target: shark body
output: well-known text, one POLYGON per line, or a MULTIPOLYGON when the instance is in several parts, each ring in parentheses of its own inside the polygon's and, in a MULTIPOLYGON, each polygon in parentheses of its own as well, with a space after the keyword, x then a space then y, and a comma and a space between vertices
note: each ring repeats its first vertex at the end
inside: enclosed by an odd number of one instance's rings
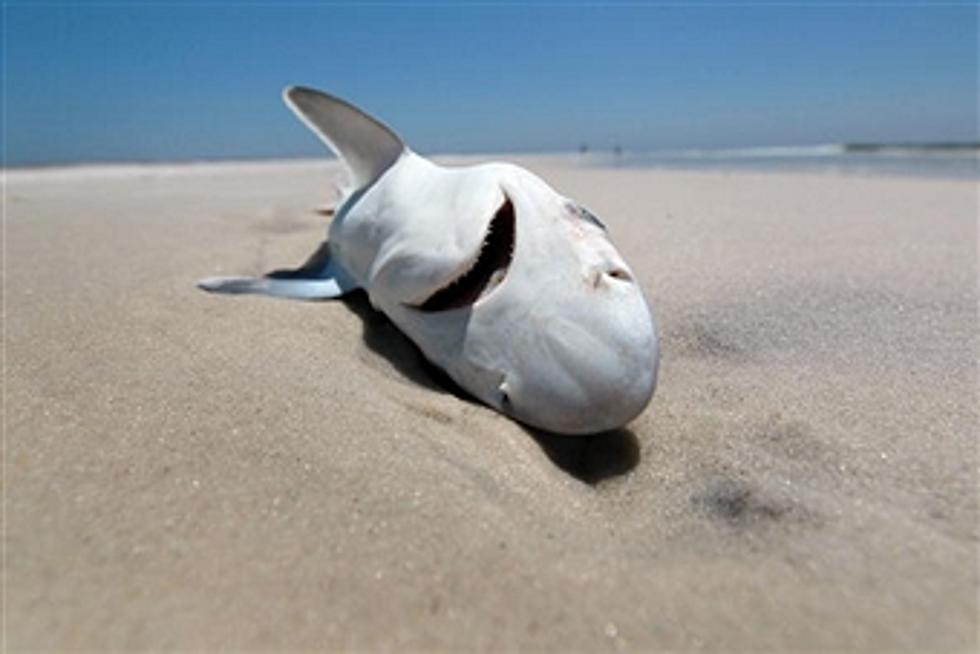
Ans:
POLYGON ((620 427, 636 417, 648 404, 656 386, 659 352, 654 319, 633 274, 609 240, 605 227, 592 213, 523 168, 503 162, 456 168, 441 167, 411 151, 390 128, 339 98, 305 87, 288 87, 283 94, 287 105, 346 163, 352 182, 331 223, 327 240, 301 270, 255 278, 229 277, 203 279, 198 285, 205 290, 228 293, 254 293, 301 299, 335 298, 356 289, 365 289, 373 306, 386 314, 421 350, 427 358, 480 401, 526 424, 561 434, 589 434, 620 427))

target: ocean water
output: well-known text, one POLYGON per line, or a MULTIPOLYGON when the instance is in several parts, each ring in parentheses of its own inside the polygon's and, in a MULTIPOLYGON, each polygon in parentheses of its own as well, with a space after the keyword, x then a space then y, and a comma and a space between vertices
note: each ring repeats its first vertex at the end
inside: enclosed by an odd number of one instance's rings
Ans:
POLYGON ((598 152, 583 154, 583 159, 591 164, 607 167, 732 171, 743 170, 785 172, 818 172, 822 173, 893 176, 897 175, 968 179, 980 179, 980 144, 925 144, 903 145, 869 144, 835 144, 808 146, 768 147, 725 149, 656 150, 652 151, 598 152))

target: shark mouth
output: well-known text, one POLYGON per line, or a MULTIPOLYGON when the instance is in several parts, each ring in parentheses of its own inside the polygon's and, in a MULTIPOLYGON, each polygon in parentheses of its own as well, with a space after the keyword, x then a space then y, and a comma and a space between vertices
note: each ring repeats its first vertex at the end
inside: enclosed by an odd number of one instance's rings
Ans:
POLYGON ((424 312, 437 312, 460 308, 471 305, 494 290, 503 280, 509 268, 513 254, 515 238, 515 213, 511 201, 507 197, 490 222, 479 253, 474 263, 467 271, 439 290, 415 308, 424 312))

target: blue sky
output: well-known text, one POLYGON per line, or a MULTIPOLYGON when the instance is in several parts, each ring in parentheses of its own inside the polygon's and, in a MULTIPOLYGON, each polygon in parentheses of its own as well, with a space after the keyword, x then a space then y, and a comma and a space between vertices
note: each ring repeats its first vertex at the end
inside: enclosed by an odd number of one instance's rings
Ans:
POLYGON ((380 6, 293 4, 36 4, 7 2, 4 7, 5 154, 9 165, 65 162, 316 156, 324 151, 282 105, 279 94, 285 84, 310 84, 344 97, 374 113, 397 130, 414 149, 423 153, 573 150, 582 142, 602 149, 618 143, 629 149, 725 147, 857 141, 977 140, 977 8, 969 6, 883 6, 846 4, 834 6, 550 6, 515 4, 380 6))

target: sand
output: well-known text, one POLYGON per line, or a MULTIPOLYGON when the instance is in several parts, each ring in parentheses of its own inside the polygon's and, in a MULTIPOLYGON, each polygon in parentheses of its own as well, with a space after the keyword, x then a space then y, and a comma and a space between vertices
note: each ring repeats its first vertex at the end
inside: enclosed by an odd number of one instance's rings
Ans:
POLYGON ((359 295, 345 302, 309 303, 204 294, 193 283, 205 275, 261 272, 300 263, 320 242, 338 168, 332 161, 8 171, 5 222, 5 637, 8 650, 690 650, 974 650, 977 646, 977 187, 974 182, 810 174, 712 173, 593 169, 561 157, 525 157, 520 161, 601 216, 643 285, 659 320, 663 353, 659 389, 649 409, 623 431, 575 440, 538 434, 448 391, 405 339, 359 295))

